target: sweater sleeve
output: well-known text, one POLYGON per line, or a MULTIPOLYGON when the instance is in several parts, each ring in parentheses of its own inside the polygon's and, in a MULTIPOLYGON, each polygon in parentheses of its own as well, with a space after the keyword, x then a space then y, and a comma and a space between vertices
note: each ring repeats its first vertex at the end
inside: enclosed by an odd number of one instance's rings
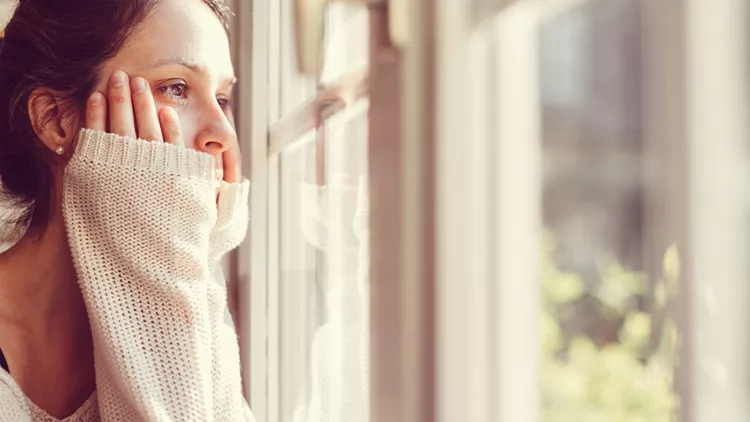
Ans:
POLYGON ((220 421, 241 420, 236 415, 246 412, 246 420, 253 421, 248 407, 242 396, 239 347, 235 329, 227 305, 227 290, 222 268, 222 260, 228 252, 237 247, 244 238, 247 230, 249 209, 248 208, 249 181, 238 183, 221 183, 218 196, 218 220, 211 233, 209 262, 214 282, 208 285, 208 298, 211 326, 215 328, 213 332, 213 343, 224 347, 214 348, 212 363, 212 378, 224 381, 214 384, 213 394, 216 411, 215 420, 220 421))
POLYGON ((216 356, 232 356, 222 373, 240 370, 236 339, 222 334, 223 326, 212 317, 220 305, 210 298, 218 279, 211 267, 214 231, 218 216, 213 178, 214 158, 200 152, 167 144, 133 139, 84 129, 80 134, 76 150, 66 169, 63 193, 63 210, 71 252, 92 329, 100 417, 102 421, 247 421, 239 382, 235 379, 216 378, 216 356), (219 391, 229 394, 217 404, 215 394, 219 391))

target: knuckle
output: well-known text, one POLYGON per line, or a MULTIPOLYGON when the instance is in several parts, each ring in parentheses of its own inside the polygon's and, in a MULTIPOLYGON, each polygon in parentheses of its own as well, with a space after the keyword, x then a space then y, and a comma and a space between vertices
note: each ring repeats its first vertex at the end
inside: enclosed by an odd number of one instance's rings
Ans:
POLYGON ((124 85, 120 87, 111 87, 109 94, 111 100, 117 103, 123 103, 129 100, 130 96, 129 92, 124 85))
POLYGON ((133 91, 132 93, 132 97, 134 104, 143 104, 145 100, 145 97, 142 92, 137 92, 133 91))
POLYGON ((137 114, 143 114, 148 111, 150 104, 142 95, 137 95, 139 96, 134 96, 133 101, 133 105, 137 114))
POLYGON ((115 101, 119 103, 124 103, 128 100, 126 93, 122 90, 120 89, 115 92, 112 96, 115 101))
POLYGON ((146 92, 141 92, 135 93, 134 91, 133 96, 133 100, 136 105, 140 107, 150 107, 152 103, 152 97, 146 92))

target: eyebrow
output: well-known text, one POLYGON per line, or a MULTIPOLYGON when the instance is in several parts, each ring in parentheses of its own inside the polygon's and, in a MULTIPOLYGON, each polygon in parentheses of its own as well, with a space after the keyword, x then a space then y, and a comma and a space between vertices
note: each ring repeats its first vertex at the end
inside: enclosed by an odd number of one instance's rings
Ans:
MULTIPOLYGON (((199 75, 204 77, 208 76, 208 72, 206 68, 198 63, 194 62, 182 57, 174 57, 172 58, 164 59, 159 61, 150 67, 155 68, 161 67, 169 65, 178 65, 182 66, 199 75)), ((234 75, 227 77, 223 79, 228 80, 230 85, 233 85, 237 83, 237 79, 234 75)))

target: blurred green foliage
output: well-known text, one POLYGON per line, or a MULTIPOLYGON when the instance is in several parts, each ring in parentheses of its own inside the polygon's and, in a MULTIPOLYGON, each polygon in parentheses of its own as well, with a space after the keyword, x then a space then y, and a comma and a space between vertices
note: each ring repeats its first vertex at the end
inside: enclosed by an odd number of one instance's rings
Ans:
POLYGON ((599 265, 600 280, 587 284, 578 274, 562 271, 555 263, 555 242, 551 234, 544 238, 544 252, 542 273, 543 295, 543 313, 541 317, 543 416, 544 422, 659 422, 676 420, 675 414, 678 404, 672 381, 676 357, 677 337, 676 327, 665 311, 676 290, 679 277, 679 259, 676 248, 670 247, 664 255, 662 277, 651 281, 645 274, 632 271, 613 261, 599 265), (604 327, 610 327, 611 336, 602 335, 589 324, 581 328, 582 320, 601 321, 604 327), (589 309, 588 313, 581 315, 581 309, 589 309))

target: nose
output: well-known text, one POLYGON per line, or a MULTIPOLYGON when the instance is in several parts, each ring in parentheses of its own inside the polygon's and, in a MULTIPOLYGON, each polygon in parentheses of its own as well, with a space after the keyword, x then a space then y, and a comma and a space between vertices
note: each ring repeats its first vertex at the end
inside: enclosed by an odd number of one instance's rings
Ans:
POLYGON ((201 151, 218 157, 225 151, 231 147, 237 142, 236 133, 234 129, 225 116, 221 116, 207 121, 204 126, 197 135, 195 142, 195 148, 201 151))

